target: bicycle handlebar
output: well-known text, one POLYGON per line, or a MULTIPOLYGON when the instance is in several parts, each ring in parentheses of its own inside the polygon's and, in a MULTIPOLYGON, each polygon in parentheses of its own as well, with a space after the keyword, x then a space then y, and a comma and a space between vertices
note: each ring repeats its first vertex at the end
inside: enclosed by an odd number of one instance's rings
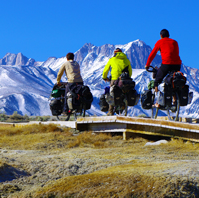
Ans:
POLYGON ((150 65, 147 69, 146 67, 146 71, 151 72, 156 72, 157 70, 157 69, 150 65))

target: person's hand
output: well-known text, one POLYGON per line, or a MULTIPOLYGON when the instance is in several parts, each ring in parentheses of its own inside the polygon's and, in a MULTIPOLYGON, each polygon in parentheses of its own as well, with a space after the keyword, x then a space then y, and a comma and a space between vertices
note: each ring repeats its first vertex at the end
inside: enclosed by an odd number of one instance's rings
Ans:
POLYGON ((106 81, 104 82, 108 82, 110 80, 107 78, 102 80, 106 81))
POLYGON ((59 86, 63 85, 59 82, 59 83, 56 84, 59 86))
POLYGON ((150 66, 145 65, 145 66, 146 71, 149 67, 150 66))

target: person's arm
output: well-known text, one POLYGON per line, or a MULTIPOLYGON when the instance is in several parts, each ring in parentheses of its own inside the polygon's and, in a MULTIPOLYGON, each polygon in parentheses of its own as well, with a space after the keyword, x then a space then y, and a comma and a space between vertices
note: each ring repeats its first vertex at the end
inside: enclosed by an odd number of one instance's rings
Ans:
POLYGON ((107 76, 111 66, 111 60, 110 58, 108 62, 105 66, 103 72, 102 77, 104 80, 107 79, 107 76))
POLYGON ((60 69, 57 75, 57 84, 60 84, 60 81, 63 74, 65 70, 65 64, 63 64, 60 69))
POLYGON ((130 61, 129 62, 128 68, 129 74, 130 78, 132 75, 132 69, 130 61))
POLYGON ((158 51, 159 51, 159 48, 158 41, 155 45, 148 58, 147 61, 145 68, 149 67, 151 63, 155 57, 158 51))

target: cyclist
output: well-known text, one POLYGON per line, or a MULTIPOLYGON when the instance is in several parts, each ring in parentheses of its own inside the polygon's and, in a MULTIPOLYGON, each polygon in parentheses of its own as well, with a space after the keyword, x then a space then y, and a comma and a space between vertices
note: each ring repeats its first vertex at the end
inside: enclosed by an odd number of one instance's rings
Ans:
POLYGON ((80 68, 79 64, 75 61, 74 60, 74 54, 70 52, 66 55, 67 61, 61 67, 58 73, 57 78, 57 82, 58 86, 61 85, 60 81, 63 74, 65 72, 68 82, 65 89, 65 95, 64 106, 62 115, 66 115, 70 112, 68 108, 67 101, 67 96, 66 98, 68 91, 69 93, 69 87, 75 83, 75 84, 79 84, 83 85, 83 80, 80 73, 80 68))
MULTIPOLYGON (((179 54, 179 47, 177 41, 173 40, 174 39, 169 38, 169 32, 167 29, 163 29, 160 31, 160 35, 161 39, 156 42, 155 46, 151 52, 148 58, 147 62, 145 66, 146 70, 148 68, 155 57, 158 51, 160 51, 162 59, 162 63, 160 67, 157 71, 157 72, 154 84, 155 88, 155 93, 157 97, 158 90, 158 86, 162 81, 165 76, 171 71, 179 71, 181 67, 181 62, 182 64, 179 54)), ((159 105, 156 101, 155 106, 158 107, 159 107, 159 105)))
MULTIPOLYGON (((111 79, 110 88, 110 92, 111 94, 113 90, 113 86, 118 85, 120 75, 121 75, 123 70, 124 70, 126 67, 128 72, 130 77, 131 77, 132 73, 131 63, 130 62, 126 55, 124 54, 120 48, 116 48, 114 52, 114 56, 113 57, 109 59, 108 63, 106 64, 104 68, 102 77, 105 81, 109 81, 107 77, 109 71, 111 68, 111 79)), ((113 105, 109 105, 108 115, 112 115, 114 114, 113 111, 114 107, 113 105)))

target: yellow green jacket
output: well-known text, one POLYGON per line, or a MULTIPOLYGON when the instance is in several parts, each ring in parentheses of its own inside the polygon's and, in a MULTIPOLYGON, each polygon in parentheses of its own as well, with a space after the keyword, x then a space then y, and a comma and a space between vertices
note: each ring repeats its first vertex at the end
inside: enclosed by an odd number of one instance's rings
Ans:
POLYGON ((109 59, 108 63, 105 66, 103 72, 102 78, 105 79, 107 78, 108 73, 111 67, 111 80, 117 80, 122 73, 123 70, 128 66, 129 75, 131 78, 132 72, 132 70, 131 65, 129 60, 125 54, 121 52, 117 52, 115 56, 109 59))

